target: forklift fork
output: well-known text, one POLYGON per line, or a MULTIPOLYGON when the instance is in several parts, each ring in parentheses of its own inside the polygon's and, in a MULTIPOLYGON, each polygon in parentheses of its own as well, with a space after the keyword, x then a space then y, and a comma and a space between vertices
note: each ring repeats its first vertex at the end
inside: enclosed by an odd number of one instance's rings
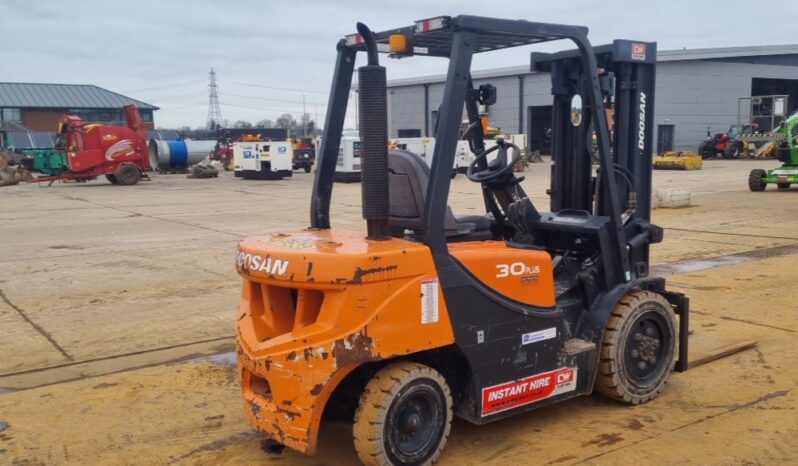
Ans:
POLYGON ((674 370, 678 372, 683 372, 687 371, 689 366, 688 355, 689 325, 689 297, 681 293, 666 291, 659 291, 674 308, 675 312, 679 317, 678 354, 678 358, 674 370))

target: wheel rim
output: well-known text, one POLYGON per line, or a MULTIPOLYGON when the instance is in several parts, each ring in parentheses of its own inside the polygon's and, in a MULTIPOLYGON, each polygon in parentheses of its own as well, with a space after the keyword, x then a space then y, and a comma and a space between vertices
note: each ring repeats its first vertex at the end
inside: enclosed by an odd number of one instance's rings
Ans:
POLYGON ((644 385, 656 379, 668 363, 667 358, 671 344, 671 335, 667 323, 662 315, 654 311, 649 311, 638 317, 632 325, 625 343, 625 366, 630 379, 636 383, 644 385))
POLYGON ((444 429, 445 417, 445 407, 443 401, 443 396, 439 388, 429 381, 425 380, 419 380, 407 386, 394 401, 391 406, 385 426, 385 437, 387 445, 387 451, 399 464, 423 462, 435 452, 444 429))

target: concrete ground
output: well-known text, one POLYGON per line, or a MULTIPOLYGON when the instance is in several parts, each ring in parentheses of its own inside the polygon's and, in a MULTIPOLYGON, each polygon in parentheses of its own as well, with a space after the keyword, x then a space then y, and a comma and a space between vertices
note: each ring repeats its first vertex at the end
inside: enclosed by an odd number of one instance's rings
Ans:
MULTIPOLYGON (((244 420, 235 371, 221 354, 233 348, 233 320, 240 284, 232 263, 236 241, 249 233, 307 227, 311 176, 300 172, 283 181, 243 181, 224 173, 217 179, 195 180, 179 175, 161 175, 134 187, 111 186, 103 180, 85 184, 27 185, 3 187, 0 196, 0 464, 355 464, 349 426, 332 424, 323 428, 319 455, 307 458, 288 450, 278 456, 261 450, 261 438, 244 420)), ((798 460, 798 317, 794 273, 798 252, 798 189, 749 193, 746 183, 748 170, 778 165, 772 161, 715 161, 696 172, 657 171, 655 187, 690 187, 694 207, 656 210, 652 220, 666 229, 666 240, 652 249, 654 270, 667 276, 672 288, 688 293, 693 303, 691 349, 694 358, 734 342, 759 340, 757 348, 675 375, 661 396, 649 404, 629 408, 594 395, 480 427, 456 421, 440 464, 795 464, 798 460)), ((332 217, 334 226, 361 229, 359 184, 335 184, 332 217)), ((479 187, 460 176, 454 180, 449 202, 457 213, 481 210, 479 187)), ((547 206, 548 163, 529 166, 524 187, 539 207, 547 206)))

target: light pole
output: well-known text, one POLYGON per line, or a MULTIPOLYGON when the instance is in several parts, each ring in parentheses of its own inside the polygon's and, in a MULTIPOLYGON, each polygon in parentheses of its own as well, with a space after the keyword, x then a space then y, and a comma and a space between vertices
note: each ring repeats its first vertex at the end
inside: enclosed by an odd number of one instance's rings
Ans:
POLYGON ((306 137, 307 120, 306 116, 305 103, 305 94, 302 95, 303 101, 303 112, 302 116, 303 128, 303 138, 306 137))

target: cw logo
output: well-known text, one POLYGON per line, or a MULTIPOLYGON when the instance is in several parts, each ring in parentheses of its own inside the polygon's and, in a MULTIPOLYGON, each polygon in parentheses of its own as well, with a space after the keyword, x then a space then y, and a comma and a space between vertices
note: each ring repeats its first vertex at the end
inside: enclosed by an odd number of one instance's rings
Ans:
POLYGON ((574 381, 574 375, 575 375, 573 371, 570 371, 566 372, 557 374, 557 382, 558 384, 569 383, 574 381))
POLYGON ((496 267, 498 271, 496 278, 504 278, 510 276, 518 276, 539 274, 541 270, 540 265, 528 266, 523 262, 515 262, 510 264, 497 264, 496 267))

